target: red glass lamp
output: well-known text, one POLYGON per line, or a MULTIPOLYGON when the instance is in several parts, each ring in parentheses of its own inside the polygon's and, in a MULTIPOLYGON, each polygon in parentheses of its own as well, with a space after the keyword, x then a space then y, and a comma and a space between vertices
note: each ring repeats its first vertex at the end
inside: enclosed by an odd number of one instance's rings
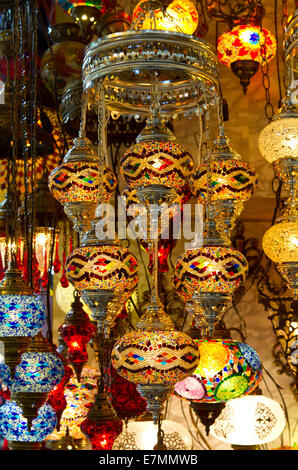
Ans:
POLYGON ((95 333, 96 327, 90 320, 88 314, 84 311, 82 302, 81 302, 79 293, 75 290, 74 295, 74 300, 71 306, 71 309, 66 316, 63 324, 59 328, 59 332, 62 338, 66 343, 68 348, 67 357, 68 361, 74 368, 78 382, 80 382, 80 378, 83 367, 88 361, 87 345, 95 333))
POLYGON ((218 38, 217 51, 218 57, 221 63, 231 68, 234 74, 240 78, 240 82, 243 88, 244 93, 246 94, 250 79, 257 72, 260 63, 264 60, 269 61, 274 57, 276 50, 276 41, 274 35, 266 29, 254 24, 242 24, 236 26, 230 31, 224 33, 218 38))
POLYGON ((65 388, 70 379, 73 375, 72 369, 65 363, 65 370, 64 375, 60 383, 53 388, 49 394, 46 403, 52 407, 56 414, 57 419, 57 423, 56 427, 59 432, 61 419, 63 413, 67 406, 67 402, 64 394, 65 388))

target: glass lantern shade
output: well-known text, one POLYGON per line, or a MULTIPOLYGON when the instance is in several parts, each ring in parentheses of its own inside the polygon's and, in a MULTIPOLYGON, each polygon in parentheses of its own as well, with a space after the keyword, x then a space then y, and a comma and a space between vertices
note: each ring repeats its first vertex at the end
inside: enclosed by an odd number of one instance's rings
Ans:
MULTIPOLYGON (((191 35, 196 31, 198 24, 198 13, 192 1, 188 0, 174 0, 166 9, 165 14, 160 7, 154 10, 154 19, 149 10, 145 15, 144 21, 138 29, 147 30, 153 29, 180 32, 191 35)), ((143 12, 144 3, 150 3, 146 0, 143 0, 137 4, 133 12, 133 17, 132 15, 133 22, 138 21, 143 12)))
POLYGON ((65 396, 65 388, 70 379, 73 375, 73 371, 69 366, 65 364, 64 369, 64 374, 61 381, 50 391, 47 398, 46 403, 52 407, 56 414, 57 420, 57 428, 59 431, 61 418, 63 413, 67 406, 67 402, 65 396))
POLYGON ((257 182, 256 172, 252 169, 245 162, 232 159, 218 161, 214 159, 210 163, 210 179, 209 176, 209 163, 201 163, 189 180, 189 185, 193 195, 197 198, 199 203, 206 204, 209 193, 211 202, 219 200, 233 199, 242 201, 246 201, 253 195, 257 182))
POLYGON ((170 330, 148 331, 145 330, 129 333, 122 338, 115 344, 111 357, 113 366, 120 375, 129 381, 139 384, 173 384, 181 380, 192 373, 196 368, 198 360, 198 350, 197 346, 192 339, 185 334, 174 330, 170 330))
POLYGON ((190 154, 182 147, 178 144, 172 141, 152 141, 148 140, 139 142, 132 147, 122 156, 120 164, 120 170, 126 182, 132 189, 136 189, 141 186, 154 185, 161 185, 172 188, 179 191, 185 184, 186 180, 191 174, 193 170, 193 160, 190 154))
POLYGON ((238 251, 231 247, 204 246, 197 249, 191 249, 187 250, 176 260, 174 272, 172 276, 172 285, 179 295, 186 301, 190 300, 194 293, 213 292, 229 295, 232 295, 234 292, 246 278, 248 271, 248 264, 246 258, 238 251))
POLYGON ((81 42, 69 40, 64 40, 66 41, 57 42, 51 46, 51 49, 48 49, 43 56, 41 61, 40 72, 42 80, 47 90, 54 94, 56 88, 58 96, 61 96, 66 85, 75 80, 81 78, 81 71, 83 62, 85 45, 81 42))
POLYGON ((108 4, 111 3, 107 0, 58 0, 58 4, 68 13, 70 13, 72 9, 73 8, 79 6, 84 6, 95 7, 102 13, 104 13, 108 4))
POLYGON ((115 439, 122 431, 123 424, 121 420, 117 418, 113 418, 103 421, 97 422, 87 417, 81 424, 81 429, 84 434, 90 439, 92 446, 92 450, 111 450, 115 439))
POLYGON ((13 401, 6 401, 4 405, 1 406, 0 421, 0 435, 9 441, 41 442, 54 430, 57 421, 55 411, 47 404, 45 404, 39 409, 37 418, 33 420, 32 426, 29 432, 27 426, 27 421, 22 414, 21 408, 13 401))
POLYGON ((259 149, 262 155, 270 164, 280 159, 298 158, 298 119, 294 117, 279 117, 276 115, 274 119, 261 131, 258 142, 259 149))
MULTIPOLYGON (((49 187, 54 197, 63 205, 67 203, 92 202, 96 204, 98 202, 99 194, 99 163, 79 161, 75 162, 69 161, 57 167, 51 174, 49 178, 49 187)), ((107 202, 117 186, 117 180, 112 170, 107 167, 105 167, 103 171, 103 186, 104 190, 103 195, 103 202, 107 202)))
POLYGON ((256 351, 245 343, 229 340, 211 339, 213 340, 194 340, 199 348, 200 356, 198 366, 193 374, 175 385, 175 392, 178 397, 183 398, 191 402, 208 403, 214 403, 223 402, 246 395, 252 392, 258 384, 262 375, 262 368, 260 359, 256 351))
POLYGON ((11 392, 34 393, 49 393, 55 385, 57 385, 61 381, 64 374, 64 366, 60 358, 56 354, 45 352, 41 353, 37 352, 26 352, 21 356, 20 363, 16 366, 14 379, 11 379, 9 368, 4 364, 0 364, 0 377, 2 382, 9 388, 11 392))
POLYGON ((262 244, 266 256, 276 263, 280 263, 297 262, 298 258, 298 221, 285 221, 283 222, 277 223, 268 229, 263 237, 262 244))
POLYGON ((248 446, 265 444, 273 441, 279 437, 283 431, 286 424, 284 411, 278 402, 262 395, 252 395, 235 399, 228 402, 215 422, 210 428, 210 434, 220 441, 228 443, 232 445, 248 446))
POLYGON ((138 267, 136 258, 126 249, 121 246, 115 245, 104 245, 88 246, 76 249, 68 258, 66 264, 66 274, 68 279, 78 291, 98 289, 116 290, 120 292, 122 299, 128 298, 131 294, 132 290, 136 287, 138 280, 138 267))
POLYGON ((44 304, 33 295, 0 295, 0 337, 11 337, 22 336, 33 337, 42 329, 46 316, 45 308, 44 304))
POLYGON ((256 25, 245 24, 236 26, 230 31, 223 33, 218 39, 217 48, 217 52, 220 62, 227 66, 228 66, 237 61, 242 61, 247 60, 262 63, 262 47, 264 44, 264 53, 268 62, 274 57, 276 50, 276 41, 274 35, 269 31, 256 25))
MULTIPOLYGON (((113 446, 113 450, 153 450, 157 443, 157 429, 153 422, 154 421, 140 421, 128 422, 121 434, 116 439, 113 446)), ((169 420, 162 420, 161 427, 164 433, 163 438, 163 444, 166 446, 167 450, 191 450, 193 445, 192 438, 190 434, 184 426, 177 422, 169 420)))

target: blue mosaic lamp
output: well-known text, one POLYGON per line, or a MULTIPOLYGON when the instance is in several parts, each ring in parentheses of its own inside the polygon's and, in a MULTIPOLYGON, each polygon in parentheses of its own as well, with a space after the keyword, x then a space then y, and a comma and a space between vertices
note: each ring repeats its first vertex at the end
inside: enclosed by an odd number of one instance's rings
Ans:
POLYGON ((6 401, 5 404, 0 407, 0 435, 7 439, 10 450, 40 450, 42 442, 46 437, 52 433, 56 426, 57 419, 54 410, 47 404, 45 404, 39 409, 37 417, 33 421, 30 431, 27 427, 27 420, 22 414, 22 409, 15 401, 6 401))
POLYGON ((23 280, 21 271, 17 267, 16 261, 14 252, 12 253, 9 267, 6 271, 4 279, 0 282, 0 339, 4 344, 4 357, 5 363, 9 368, 11 377, 13 377, 15 369, 23 352, 26 350, 26 346, 30 338, 36 335, 42 328, 46 317, 46 313, 44 304, 34 296, 31 289, 27 283, 23 280))
POLYGON ((33 420, 37 417, 38 411, 45 402, 48 394, 62 379, 64 374, 64 365, 62 361, 54 351, 50 343, 39 333, 33 338, 31 338, 26 350, 22 355, 19 363, 16 367, 14 377, 11 379, 9 368, 4 364, 0 364, 0 379, 10 390, 12 394, 12 399, 21 407, 23 415, 27 420, 29 431, 31 428, 33 420))

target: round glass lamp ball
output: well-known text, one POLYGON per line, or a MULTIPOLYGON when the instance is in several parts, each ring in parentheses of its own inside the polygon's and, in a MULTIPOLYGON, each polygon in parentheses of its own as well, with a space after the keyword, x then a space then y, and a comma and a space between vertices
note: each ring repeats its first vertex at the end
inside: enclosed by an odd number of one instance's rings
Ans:
POLYGON ((9 441, 34 442, 42 442, 48 435, 52 433, 55 428, 57 421, 55 411, 47 404, 45 404, 39 409, 37 418, 33 420, 32 426, 30 431, 28 431, 27 424, 27 419, 23 417, 21 408, 13 401, 6 401, 4 405, 1 406, 0 421, 0 435, 9 441))
POLYGON ((11 392, 49 393, 53 388, 55 386, 61 382, 64 374, 64 366, 60 358, 56 354, 47 352, 26 352, 21 356, 20 363, 16 366, 14 379, 11 379, 9 368, 4 364, 0 364, 0 380, 9 388, 11 392))
POLYGON ((42 80, 46 88, 53 94, 55 93, 56 88, 58 96, 61 96, 66 85, 75 80, 81 78, 81 72, 84 55, 85 44, 79 42, 70 40, 66 40, 52 45, 51 48, 46 51, 42 58, 41 62, 40 71, 42 80))
POLYGON ((278 118, 274 119, 261 131, 258 142, 259 149, 262 155, 270 164, 280 159, 291 158, 298 158, 298 119, 294 117, 290 117, 278 118))
POLYGON ((252 169, 245 162, 233 159, 229 160, 211 160, 210 165, 210 170, 211 176, 209 179, 209 163, 202 163, 189 179, 189 185, 193 195, 197 198, 199 203, 206 204, 209 192, 211 201, 234 199, 242 201, 246 201, 252 196, 257 185, 257 179, 256 172, 252 169))
POLYGON ((46 316, 45 308, 44 304, 33 295, 0 295, 0 337, 5 336, 9 337, 16 336, 22 336, 33 337, 42 329, 46 316))
MULTIPOLYGON (((99 186, 100 182, 99 173, 99 166, 97 162, 70 161, 61 164, 50 174, 49 181, 49 188, 55 198, 63 205, 66 203, 87 202, 92 202, 97 203, 99 195, 99 186)), ((103 192, 104 202, 108 201, 117 186, 117 180, 111 168, 105 167, 103 171, 103 192)))
POLYGON ((138 267, 136 258, 124 247, 116 245, 104 245, 88 246, 76 249, 68 258, 66 264, 66 274, 68 279, 78 291, 100 289, 116 290, 122 293, 122 298, 127 295, 130 296, 131 292, 136 286, 138 282, 138 267))
POLYGON ((238 251, 231 247, 226 247, 204 246, 197 249, 191 249, 187 250, 177 259, 172 277, 172 285, 179 295, 186 301, 190 300, 195 292, 215 292, 228 295, 232 295, 239 286, 246 278, 248 271, 248 263, 245 257, 238 251))
POLYGON ((198 361, 198 348, 194 341, 185 334, 174 330, 170 330, 148 331, 140 330, 126 335, 115 344, 111 357, 113 367, 117 370, 118 374, 131 382, 139 384, 173 384, 181 380, 192 373, 196 368, 198 361))
POLYGON ((275 55, 276 49, 276 41, 274 35, 269 31, 256 25, 243 24, 234 27, 231 31, 225 32, 218 38, 217 48, 217 52, 220 62, 229 67, 234 62, 248 60, 261 63, 262 61, 264 53, 268 63, 275 55), (262 52, 263 46, 264 44, 264 52, 262 52))
POLYGON ((286 424, 284 411, 278 402, 262 395, 252 395, 239 398, 229 401, 215 422, 210 428, 210 434, 220 441, 228 443, 232 445, 248 446, 265 444, 273 441, 279 437, 283 431, 286 424))
POLYGON ((271 226, 265 233, 262 242, 263 249, 267 257, 276 263, 280 263, 297 262, 298 258, 298 221, 284 221, 271 226))
POLYGON ((223 402, 246 395, 252 392, 258 384, 262 375, 262 370, 261 361, 256 351, 245 343, 229 340, 195 340, 199 349, 200 357, 198 365, 194 373, 190 376, 175 385, 175 391, 176 395, 189 401, 204 403, 210 403, 223 402))
POLYGON ((178 144, 172 141, 141 141, 125 152, 121 159, 121 166, 120 170, 126 182, 133 190, 141 186, 154 185, 161 185, 169 187, 179 191, 185 184, 192 172, 194 164, 191 155, 182 147, 178 144))
MULTIPOLYGON (((146 14, 143 22, 140 28, 141 30, 151 29, 181 32, 185 34, 192 34, 196 31, 198 24, 198 13, 192 1, 188 0, 174 0, 167 8, 165 14, 160 7, 154 10, 154 19, 153 19, 150 11, 146 14)), ((143 11, 144 3, 150 3, 146 0, 143 0, 137 4, 133 12, 132 20, 137 22, 143 11)))

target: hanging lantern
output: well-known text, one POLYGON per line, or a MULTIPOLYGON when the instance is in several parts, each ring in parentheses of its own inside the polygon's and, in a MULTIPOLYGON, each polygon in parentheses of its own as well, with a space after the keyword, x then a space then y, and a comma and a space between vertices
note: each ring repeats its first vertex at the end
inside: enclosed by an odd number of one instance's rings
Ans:
POLYGON ((139 135, 136 140, 137 143, 133 146, 122 156, 120 164, 120 172, 131 189, 137 189, 144 186, 153 185, 159 185, 178 190, 185 186, 186 180, 190 176, 193 169, 193 159, 185 149, 175 142, 176 138, 169 129, 164 126, 160 118, 157 123, 153 120, 148 120, 147 125, 139 135))
POLYGON ((73 17, 76 22, 80 26, 83 36, 84 41, 88 43, 91 38, 92 40, 93 31, 93 27, 103 14, 112 9, 114 5, 114 1, 110 0, 75 0, 77 1, 69 0, 58 0, 58 4, 68 13, 73 17))
POLYGON ((199 349, 200 357, 198 365, 194 373, 190 376, 175 385, 175 391, 176 395, 187 400, 191 403, 214 403, 223 402, 246 395, 252 392, 258 384, 261 378, 262 372, 261 362, 259 357, 255 350, 246 344, 232 340, 210 339, 211 340, 196 339, 195 342, 199 349))
MULTIPOLYGON (((79 137, 74 140, 74 145, 66 154, 61 165, 56 168, 50 175, 49 180, 49 187, 53 195, 64 207, 65 212, 69 218, 75 225, 75 230, 83 233, 90 228, 90 222, 94 219, 96 206, 98 202, 99 180, 99 160, 97 152, 87 137, 79 137)), ((117 179, 113 173, 109 168, 105 167, 103 171, 104 202, 108 201, 116 187, 117 183, 117 179)))
POLYGON ((74 440, 76 445, 82 448, 86 446, 88 442, 84 435, 80 429, 81 422, 86 418, 87 414, 93 403, 97 388, 97 383, 99 376, 99 371, 89 367, 84 367, 81 376, 81 382, 79 383, 76 378, 75 373, 70 379, 65 388, 65 397, 67 402, 67 406, 62 415, 59 431, 55 430, 47 437, 45 442, 46 448, 55 449, 60 441, 65 435, 68 428, 69 434, 74 440))
POLYGON ((65 396, 65 388, 71 377, 72 377, 73 373, 72 369, 66 363, 64 366, 64 374, 62 379, 60 383, 55 386, 49 393, 47 398, 46 403, 52 407, 56 414, 57 419, 57 423, 56 427, 59 432, 61 419, 63 413, 67 406, 67 402, 65 396))
POLYGON ((64 372, 64 365, 56 353, 54 353, 50 345, 39 332, 35 337, 30 339, 30 343, 27 345, 26 352, 23 353, 20 359, 20 363, 16 366, 14 378, 10 376, 9 368, 4 364, 0 364, 0 376, 2 381, 10 390, 12 394, 12 399, 22 408, 23 416, 27 419, 29 431, 33 421, 36 417, 39 409, 45 402, 48 394, 54 386, 61 382, 64 372))
POLYGON ((193 34, 196 30, 198 25, 199 19, 198 13, 192 1, 188 0, 175 0, 172 2, 166 2, 167 5, 163 6, 165 2, 159 1, 155 1, 141 0, 136 6, 133 12, 132 21, 136 29, 147 30, 160 30, 173 31, 188 34, 193 34))
POLYGON ((242 24, 234 27, 231 31, 223 33, 218 39, 217 48, 218 57, 221 63, 231 68, 234 74, 240 78, 240 82, 243 87, 245 95, 251 78, 257 71, 264 58, 268 62, 274 57, 276 50, 276 40, 272 33, 266 29, 257 25, 251 24, 242 24))
POLYGON ((174 330, 174 325, 167 314, 163 311, 162 306, 149 305, 146 312, 137 326, 136 331, 127 334, 117 341, 111 355, 113 365, 118 373, 126 379, 137 384, 137 389, 143 398, 147 400, 147 409, 152 413, 155 424, 164 402, 174 389, 174 384, 194 371, 198 360, 198 349, 193 340, 183 333, 174 330))
POLYGON ((16 365, 18 364, 21 356, 25 349, 30 337, 36 335, 42 328, 45 321, 46 314, 44 304, 33 295, 31 290, 22 278, 22 273, 17 267, 15 254, 13 254, 9 267, 6 271, 4 279, 0 282, 0 339, 4 344, 5 358, 5 362, 9 369, 11 378, 13 378, 16 365))
POLYGON ((80 296, 76 291, 74 294, 74 300, 72 304, 71 309, 66 316, 63 323, 58 330, 61 336, 67 345, 67 359, 74 368, 79 383, 83 366, 87 363, 88 360, 87 345, 95 333, 96 329, 95 325, 91 323, 87 314, 83 309, 83 305, 80 300, 80 296))
POLYGON ((286 424, 284 411, 276 400, 261 395, 252 395, 235 399, 228 402, 215 422, 210 428, 210 434, 218 440, 232 445, 247 446, 252 446, 266 444, 275 440, 282 434, 286 424))
POLYGON ((115 438, 121 433, 123 425, 121 420, 116 415, 108 400, 107 394, 102 389, 96 394, 94 403, 85 420, 81 424, 81 430, 91 441, 93 450, 111 450, 115 438))
POLYGON ((40 450, 41 448, 42 442, 54 429, 56 425, 56 416, 54 410, 49 405, 45 404, 39 409, 37 417, 33 421, 31 429, 28 431, 26 418, 22 415, 22 409, 13 401, 8 401, 3 405, 1 406, 0 421, 0 435, 7 439, 10 450, 40 450))
MULTIPOLYGON (((115 441, 113 446, 113 450, 153 450, 158 441, 156 427, 151 419, 147 416, 136 421, 131 421, 126 424, 122 432, 115 441)), ((165 419, 166 420, 162 420, 161 426, 163 435, 163 443, 167 450, 191 450, 193 446, 192 437, 185 427, 179 423, 174 421, 165 419)))
POLYGON ((82 42, 80 35, 80 27, 73 23, 61 23, 50 26, 50 37, 54 43, 44 54, 41 61, 40 72, 42 80, 45 86, 50 93, 54 95, 57 94, 59 100, 65 87, 70 81, 80 78, 85 46, 82 42))

